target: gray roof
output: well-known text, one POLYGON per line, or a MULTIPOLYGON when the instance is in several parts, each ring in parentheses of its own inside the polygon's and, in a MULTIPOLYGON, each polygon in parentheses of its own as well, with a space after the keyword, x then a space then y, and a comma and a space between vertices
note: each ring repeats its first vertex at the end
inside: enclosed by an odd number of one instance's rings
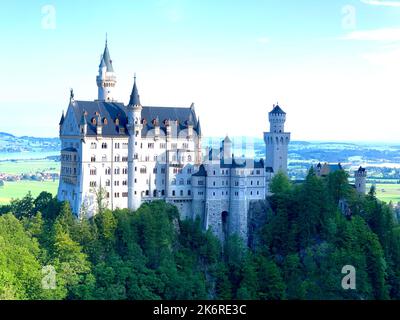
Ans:
POLYGON ((178 131, 182 130, 187 129, 191 118, 194 123, 194 130, 198 133, 197 129, 198 127, 198 121, 193 121, 193 119, 196 119, 193 110, 190 108, 159 107, 151 107, 145 106, 142 110, 142 121, 144 120, 142 134, 143 135, 147 134, 147 132, 154 129, 153 120, 159 120, 160 129, 166 133, 166 121, 170 120, 174 121, 178 121, 178 131))
POLYGON ((103 65, 105 64, 107 68, 107 72, 114 72, 114 70, 112 64, 112 60, 111 60, 108 48, 107 41, 106 43, 100 66, 101 67, 105 66, 103 65))
POLYGON ((203 164, 199 167, 199 171, 197 173, 193 174, 193 176, 198 177, 205 177, 207 176, 207 172, 204 165, 203 164))
MULTIPOLYGON (((101 116, 103 125, 102 135, 107 136, 113 136, 128 135, 126 128, 128 122, 127 115, 127 108, 124 104, 115 102, 95 101, 75 101, 70 105, 73 108, 77 123, 80 123, 84 113, 86 112, 87 130, 87 135, 96 135, 96 125, 92 125, 92 118, 96 119, 97 124, 98 113, 101 116), (119 125, 117 125, 116 121, 117 117, 119 121, 119 125)), ((178 120, 178 130, 186 129, 191 115, 194 123, 194 129, 197 133, 197 128, 199 127, 198 120, 195 118, 193 110, 189 108, 163 107, 158 107, 144 106, 142 109, 142 116, 143 126, 142 135, 146 135, 148 131, 154 129, 153 121, 158 119, 160 127, 166 134, 165 120, 178 120)))
POLYGON ((134 106, 141 105, 140 101, 140 97, 138 93, 137 85, 136 84, 136 77, 135 75, 134 82, 134 83, 130 98, 129 104, 130 106, 134 106))
POLYGON ((64 112, 63 110, 62 114, 59 124, 60 126, 63 125, 63 124, 65 120, 64 112))
POLYGON ((281 108, 279 105, 275 105, 273 109, 270 113, 273 114, 286 114, 281 108))
POLYGON ((126 129, 125 132, 120 132, 120 128, 125 129, 127 122, 127 118, 124 105, 121 103, 108 102, 100 101, 74 101, 71 105, 72 109, 73 108, 77 123, 81 123, 81 117, 82 119, 85 112, 87 112, 85 116, 87 124, 87 135, 96 135, 96 126, 92 122, 93 118, 96 119, 96 124, 98 120, 98 114, 100 114, 103 121, 103 127, 102 134, 106 136, 123 135, 127 134, 126 129), (115 121, 118 117, 119 121, 119 126, 117 126, 115 121))

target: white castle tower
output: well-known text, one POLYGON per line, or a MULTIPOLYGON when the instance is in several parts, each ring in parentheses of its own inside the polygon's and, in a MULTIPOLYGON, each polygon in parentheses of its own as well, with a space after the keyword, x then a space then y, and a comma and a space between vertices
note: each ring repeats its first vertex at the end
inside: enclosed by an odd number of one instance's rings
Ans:
POLYGON ((108 48, 107 41, 106 39, 105 49, 100 61, 99 69, 99 73, 96 79, 97 84, 98 88, 98 100, 101 101, 111 102, 114 101, 114 97, 113 93, 116 83, 116 76, 113 67, 108 48))
POLYGON ((273 110, 269 114, 270 132, 264 132, 264 139, 266 146, 266 167, 271 167, 275 174, 281 171, 287 174, 288 147, 290 140, 290 133, 285 132, 284 127, 286 119, 286 113, 282 110, 278 104, 273 106, 273 110))
POLYGON ((137 210, 140 206, 141 202, 141 198, 138 190, 135 190, 136 183, 135 178, 135 170, 137 159, 135 150, 139 140, 141 136, 142 123, 141 118, 142 106, 140 100, 136 83, 136 75, 135 75, 133 88, 131 94, 129 103, 127 107, 128 111, 128 122, 127 127, 129 135, 128 142, 128 208, 132 210, 137 210))

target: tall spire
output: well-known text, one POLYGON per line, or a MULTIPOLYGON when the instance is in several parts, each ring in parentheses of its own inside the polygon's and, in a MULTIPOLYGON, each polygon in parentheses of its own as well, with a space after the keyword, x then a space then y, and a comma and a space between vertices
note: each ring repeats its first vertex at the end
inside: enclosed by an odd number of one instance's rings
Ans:
POLYGON ((139 97, 136 81, 136 74, 135 72, 134 79, 134 83, 132 91, 130 98, 129 105, 132 106, 141 106, 140 99, 140 95, 139 97))
POLYGON ((106 33, 106 35, 105 48, 102 57, 101 65, 105 65, 107 68, 107 72, 114 72, 113 66, 112 65, 112 61, 110 57, 110 54, 108 48, 108 38, 106 33))

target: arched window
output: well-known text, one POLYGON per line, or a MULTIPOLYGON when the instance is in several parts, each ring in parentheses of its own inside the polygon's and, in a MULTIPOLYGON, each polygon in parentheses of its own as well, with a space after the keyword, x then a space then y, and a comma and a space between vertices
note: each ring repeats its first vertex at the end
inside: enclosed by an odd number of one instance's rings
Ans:
POLYGON ((91 157, 91 162, 96 162, 96 157, 97 156, 93 155, 91 157))
POLYGON ((107 168, 105 171, 106 176, 107 175, 111 175, 111 168, 107 168))
POLYGON ((90 171, 90 175, 96 175, 97 173, 97 172, 96 168, 91 168, 90 171))
POLYGON ((120 162, 120 155, 116 155, 114 161, 116 162, 120 162))
POLYGON ((108 156, 104 155, 102 157, 102 162, 106 162, 107 161, 107 157, 108 156))
POLYGON ((147 173, 147 168, 144 166, 140 168, 140 173, 145 174, 147 173))
POLYGON ((111 186, 111 181, 110 180, 106 180, 106 185, 107 187, 111 186))
POLYGON ((120 173, 120 167, 119 169, 118 167, 114 169, 114 174, 119 175, 120 173))
POLYGON ((192 160, 192 156, 190 155, 188 155, 188 162, 191 162, 192 160))
POLYGON ((102 145, 102 149, 107 149, 107 143, 103 142, 102 145))
POLYGON ((92 142, 91 145, 91 149, 97 149, 97 144, 94 142, 92 142))

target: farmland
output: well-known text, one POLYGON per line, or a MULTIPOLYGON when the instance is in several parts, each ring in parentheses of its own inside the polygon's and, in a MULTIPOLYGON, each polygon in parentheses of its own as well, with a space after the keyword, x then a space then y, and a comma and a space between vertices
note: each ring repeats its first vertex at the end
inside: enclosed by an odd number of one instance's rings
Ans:
POLYGON ((4 182, 4 186, 0 186, 0 205, 9 203, 11 199, 15 199, 24 197, 29 191, 31 192, 33 197, 35 197, 41 193, 42 191, 46 191, 56 195, 57 191, 58 184, 58 180, 52 181, 34 181, 20 180, 22 181, 10 182, 4 182))

